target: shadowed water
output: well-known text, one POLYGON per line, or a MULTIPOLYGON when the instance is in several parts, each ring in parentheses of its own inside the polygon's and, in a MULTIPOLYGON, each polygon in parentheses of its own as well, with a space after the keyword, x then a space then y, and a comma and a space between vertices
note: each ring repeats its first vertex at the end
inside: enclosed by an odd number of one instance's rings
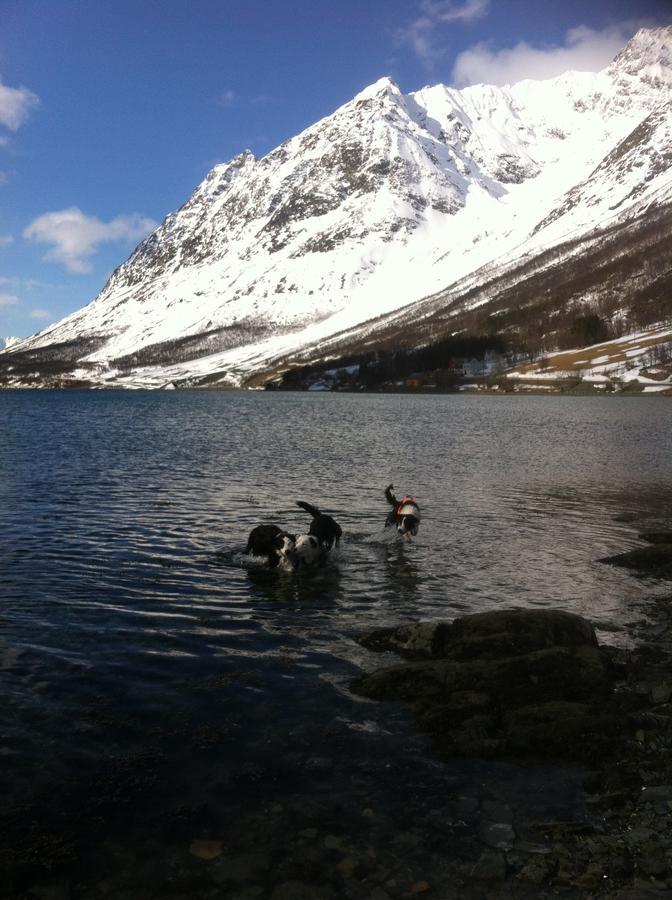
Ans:
MULTIPOLYGON (((446 804, 484 784, 484 767, 458 762, 450 766, 433 761, 404 711, 363 701, 347 691, 351 677, 382 662, 352 640, 362 630, 413 618, 438 619, 499 607, 559 607, 581 613, 603 628, 602 640, 628 642, 627 625, 645 614, 647 599, 666 592, 663 585, 596 562, 600 557, 636 546, 638 532, 670 526, 672 506, 672 405, 663 398, 577 398, 343 395, 224 393, 0 392, 0 628, 2 815, 11 834, 8 864, 17 879, 48 876, 19 850, 40 834, 51 873, 64 866, 86 896, 155 896, 178 896, 185 878, 193 896, 210 896, 220 882, 198 868, 186 849, 194 838, 222 839, 238 856, 264 845, 269 858, 257 881, 270 891, 289 841, 307 827, 365 837, 374 855, 398 835, 398 824, 436 820, 435 838, 457 840, 446 804), (251 527, 270 520, 299 533, 310 523, 298 499, 317 504, 337 518, 345 534, 340 548, 324 567, 296 574, 242 567, 241 554, 251 527), (390 482, 419 501, 424 515, 418 539, 404 545, 382 527, 387 510, 382 490, 390 482)), ((487 766, 490 792, 528 806, 572 803, 564 783, 552 786, 542 769, 521 773, 512 766, 487 766)), ((415 878, 420 852, 408 850, 415 878)))

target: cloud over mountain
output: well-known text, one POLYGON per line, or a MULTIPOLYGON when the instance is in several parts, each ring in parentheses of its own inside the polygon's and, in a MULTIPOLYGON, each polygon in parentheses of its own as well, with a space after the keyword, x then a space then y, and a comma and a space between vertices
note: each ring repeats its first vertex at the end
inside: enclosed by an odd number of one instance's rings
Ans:
POLYGON ((148 217, 137 214, 119 216, 106 223, 93 216, 88 216, 75 206, 63 210, 46 213, 35 219, 23 232, 23 237, 38 243, 51 244, 53 248, 46 254, 45 259, 63 264, 70 272, 85 273, 91 271, 90 257, 94 255, 103 243, 122 241, 134 242, 140 240, 156 227, 156 223, 148 217))
POLYGON ((481 83, 499 85, 514 84, 524 79, 547 80, 568 71, 598 71, 608 64, 635 29, 622 25, 608 28, 602 31, 596 31, 584 26, 579 26, 568 31, 564 45, 535 47, 523 41, 513 47, 496 50, 488 43, 480 42, 457 56, 451 79, 459 87, 481 83))

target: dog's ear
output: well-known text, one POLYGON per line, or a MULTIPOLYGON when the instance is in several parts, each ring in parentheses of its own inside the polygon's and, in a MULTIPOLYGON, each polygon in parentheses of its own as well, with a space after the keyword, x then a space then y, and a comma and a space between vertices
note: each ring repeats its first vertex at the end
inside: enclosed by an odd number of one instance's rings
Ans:
POLYGON ((292 542, 296 543, 296 539, 297 539, 295 534, 287 533, 285 531, 284 535, 292 540, 292 542))

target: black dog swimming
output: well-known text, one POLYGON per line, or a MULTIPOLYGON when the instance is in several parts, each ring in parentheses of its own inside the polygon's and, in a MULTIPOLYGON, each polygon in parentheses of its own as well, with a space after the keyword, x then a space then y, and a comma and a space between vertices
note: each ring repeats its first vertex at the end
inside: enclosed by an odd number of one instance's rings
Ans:
POLYGON ((395 526, 399 534, 408 540, 417 535, 421 518, 420 509, 413 497, 406 496, 400 501, 393 495, 393 487, 391 483, 385 490, 385 496, 388 502, 393 508, 386 518, 385 527, 395 526))
POLYGON ((301 501, 297 501, 297 505, 306 511, 313 517, 309 530, 309 535, 316 537, 319 543, 320 550, 324 552, 331 551, 335 544, 336 546, 342 536, 342 529, 334 519, 330 516, 321 512, 318 508, 306 502, 301 501))
POLYGON ((266 524, 256 526, 250 533, 244 554, 266 559, 270 568, 276 568, 282 562, 295 567, 295 547, 296 539, 294 535, 285 532, 275 525, 266 524))

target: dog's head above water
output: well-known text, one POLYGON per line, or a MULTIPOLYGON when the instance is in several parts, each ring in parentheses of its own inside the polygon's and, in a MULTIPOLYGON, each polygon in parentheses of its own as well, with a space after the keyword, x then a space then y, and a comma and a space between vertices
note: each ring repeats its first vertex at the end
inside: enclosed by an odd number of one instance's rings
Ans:
POLYGON ((386 527, 393 525, 399 534, 403 536, 405 540, 409 540, 418 534, 421 515, 419 506, 411 496, 404 496, 401 501, 395 497, 393 491, 393 485, 389 485, 385 491, 386 498, 393 508, 388 515, 385 523, 386 527))
POLYGON ((420 520, 419 510, 416 508, 416 513, 410 513, 402 514, 396 525, 398 533, 406 537, 413 537, 417 536, 419 528, 420 520))
POLYGON ((302 565, 309 566, 313 565, 319 559, 320 553, 320 543, 317 537, 311 534, 304 534, 297 537, 295 543, 292 556, 293 556, 294 563, 297 567, 302 565))
POLYGON ((244 555, 256 557, 267 562, 271 568, 275 568, 282 563, 293 566, 295 562, 295 550, 296 536, 284 531, 277 526, 268 524, 256 526, 250 533, 244 555))

